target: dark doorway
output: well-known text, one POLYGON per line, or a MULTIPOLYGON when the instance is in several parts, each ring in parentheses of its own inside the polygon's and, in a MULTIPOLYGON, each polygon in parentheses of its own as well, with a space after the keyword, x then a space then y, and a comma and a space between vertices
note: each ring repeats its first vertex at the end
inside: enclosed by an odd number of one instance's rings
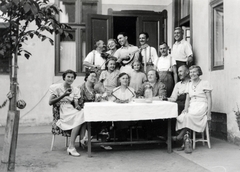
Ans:
POLYGON ((117 35, 121 32, 126 32, 128 36, 128 42, 133 45, 137 45, 136 38, 136 27, 137 17, 130 17, 114 16, 113 19, 113 35, 115 39, 117 39, 117 35))

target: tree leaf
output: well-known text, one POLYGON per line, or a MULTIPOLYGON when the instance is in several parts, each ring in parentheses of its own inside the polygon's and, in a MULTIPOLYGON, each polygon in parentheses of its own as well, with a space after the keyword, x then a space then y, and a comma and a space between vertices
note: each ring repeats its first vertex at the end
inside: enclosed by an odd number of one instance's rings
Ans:
POLYGON ((24 54, 24 55, 28 60, 30 56, 29 54, 24 54))

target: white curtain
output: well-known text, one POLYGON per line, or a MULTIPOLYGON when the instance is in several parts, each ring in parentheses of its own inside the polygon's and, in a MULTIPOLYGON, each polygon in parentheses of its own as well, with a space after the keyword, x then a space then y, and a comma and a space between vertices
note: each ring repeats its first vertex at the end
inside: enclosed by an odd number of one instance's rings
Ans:
POLYGON ((76 71, 76 44, 77 43, 68 41, 66 42, 61 42, 60 45, 60 71, 62 72, 68 69, 70 69, 76 71))

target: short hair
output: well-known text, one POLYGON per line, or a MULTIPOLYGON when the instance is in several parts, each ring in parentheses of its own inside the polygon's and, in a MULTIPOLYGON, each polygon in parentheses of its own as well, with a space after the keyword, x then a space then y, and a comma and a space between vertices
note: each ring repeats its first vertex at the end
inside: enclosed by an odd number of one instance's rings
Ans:
POLYGON ((118 83, 118 86, 120 86, 120 81, 119 80, 122 76, 127 75, 129 79, 129 81, 128 86, 130 82, 130 77, 127 73, 123 72, 121 73, 120 73, 117 79, 118 83))
POLYGON ((149 34, 146 32, 141 32, 140 31, 139 36, 142 34, 144 34, 148 40, 149 37, 149 34))
POLYGON ((167 47, 168 49, 168 44, 166 42, 162 42, 158 45, 160 46, 165 44, 167 47))
POLYGON ((104 42, 104 41, 100 39, 100 40, 96 40, 94 43, 94 46, 93 46, 95 50, 99 45, 100 43, 100 41, 104 42))
MULTIPOLYGON (((116 45, 117 50, 120 46, 116 39, 112 38, 109 38, 111 39, 108 39, 107 43, 110 41, 113 41, 116 45)), ((107 45, 107 46, 108 46, 109 45, 107 45)))
POLYGON ((125 32, 121 32, 116 36, 123 35, 124 37, 127 36, 129 35, 125 32))
POLYGON ((77 75, 76 72, 70 69, 66 70, 64 73, 63 71, 62 77, 65 82, 65 78, 67 74, 73 74, 74 76, 74 78, 75 80, 77 75))
POLYGON ((200 67, 201 66, 193 65, 189 68, 189 71, 195 69, 197 69, 198 73, 198 76, 201 76, 203 73, 200 67))
POLYGON ((137 62, 140 64, 140 70, 141 70, 143 66, 142 67, 142 63, 138 60, 134 60, 132 64, 131 65, 133 70, 134 66, 134 63, 137 62))
MULTIPOLYGON (((105 65, 105 69, 108 70, 108 63, 111 61, 115 61, 115 65, 116 65, 116 63, 117 59, 115 57, 111 57, 111 55, 107 61, 106 61, 105 65)), ((116 67, 117 66, 115 66, 115 67, 116 67)))
POLYGON ((154 71, 157 79, 157 83, 159 81, 160 77, 158 71, 154 69, 150 69, 148 72, 149 74, 150 71, 154 71))
POLYGON ((180 69, 178 68, 183 67, 188 70, 189 70, 189 67, 185 64, 182 65, 177 68, 180 69))
POLYGON ((89 76, 89 75, 93 73, 97 76, 97 73, 95 71, 91 70, 87 72, 86 72, 85 76, 84 81, 87 81, 87 79, 89 76))
POLYGON ((182 27, 175 27, 174 32, 176 30, 180 30, 182 33, 183 31, 182 27))

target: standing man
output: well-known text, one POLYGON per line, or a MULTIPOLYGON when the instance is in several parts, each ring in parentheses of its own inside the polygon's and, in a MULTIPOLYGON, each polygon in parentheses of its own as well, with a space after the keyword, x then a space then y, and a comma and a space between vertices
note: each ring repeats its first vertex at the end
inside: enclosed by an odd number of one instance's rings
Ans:
POLYGON ((153 63, 158 57, 156 49, 153 47, 151 47, 147 44, 149 40, 149 34, 146 32, 141 32, 139 35, 139 42, 142 49, 140 53, 139 61, 141 61, 144 67, 144 72, 147 74, 149 70, 150 70, 154 68, 154 64, 153 63))
POLYGON ((89 53, 88 54, 84 60, 83 65, 84 66, 90 70, 94 70, 97 74, 99 76, 102 70, 106 69, 105 68, 106 59, 101 56, 101 54, 104 50, 105 52, 105 46, 103 41, 101 40, 99 40, 95 42, 94 46, 94 50, 93 50, 89 53))
POLYGON ((158 71, 160 78, 159 80, 165 84, 167 92, 167 97, 171 97, 170 96, 172 93, 174 86, 177 82, 177 75, 176 62, 174 58, 170 55, 168 53, 168 46, 166 42, 162 42, 161 44, 160 42, 159 48, 161 55, 154 63, 155 66, 157 71, 158 71))
POLYGON ((128 43, 128 37, 126 33, 122 32, 118 34, 117 39, 118 41, 121 46, 115 53, 114 56, 118 58, 117 62, 121 64, 120 73, 124 72, 130 75, 130 74, 132 71, 133 70, 131 66, 134 59, 138 59, 139 54, 135 52, 138 52, 138 47, 136 46, 134 46, 128 43))
POLYGON ((174 37, 176 42, 173 44, 172 53, 171 52, 172 57, 176 60, 177 65, 177 69, 182 65, 187 65, 188 67, 192 65, 193 61, 193 56, 192 47, 187 41, 183 39, 183 29, 180 27, 176 27, 174 31, 174 37))

